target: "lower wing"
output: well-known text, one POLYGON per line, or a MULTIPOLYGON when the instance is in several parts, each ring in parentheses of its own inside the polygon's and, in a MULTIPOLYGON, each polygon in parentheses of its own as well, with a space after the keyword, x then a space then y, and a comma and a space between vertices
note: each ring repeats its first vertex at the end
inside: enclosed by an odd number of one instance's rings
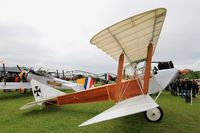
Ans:
POLYGON ((6 86, 4 83, 4 82, 0 82, 0 90, 3 89, 18 89, 23 88, 30 89, 31 88, 31 84, 28 82, 6 82, 6 86))
POLYGON ((96 116, 88 120, 80 125, 78 126, 84 126, 96 123, 121 117, 138 113, 142 112, 155 108, 159 106, 149 95, 140 95, 128 99, 121 102, 120 102, 107 110, 96 116))

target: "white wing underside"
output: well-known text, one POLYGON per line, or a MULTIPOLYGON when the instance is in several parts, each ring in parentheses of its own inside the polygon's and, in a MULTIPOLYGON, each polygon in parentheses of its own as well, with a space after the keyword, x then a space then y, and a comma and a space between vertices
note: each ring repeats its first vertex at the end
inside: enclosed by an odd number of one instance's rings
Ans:
POLYGON ((80 125, 78 126, 84 126, 96 123, 121 117, 138 113, 142 112, 155 108, 159 106, 149 95, 141 95, 123 101, 115 105, 107 110, 96 116, 88 120, 80 125))
POLYGON ((166 13, 166 9, 160 8, 158 9, 152 10, 129 18, 124 20, 109 27, 98 33, 92 38, 90 42, 95 45, 116 60, 118 60, 119 55, 123 52, 124 53, 126 58, 125 61, 127 63, 132 63, 141 61, 145 59, 146 59, 147 53, 147 48, 150 42, 152 42, 153 46, 153 53, 154 53, 160 34, 164 21, 166 13))

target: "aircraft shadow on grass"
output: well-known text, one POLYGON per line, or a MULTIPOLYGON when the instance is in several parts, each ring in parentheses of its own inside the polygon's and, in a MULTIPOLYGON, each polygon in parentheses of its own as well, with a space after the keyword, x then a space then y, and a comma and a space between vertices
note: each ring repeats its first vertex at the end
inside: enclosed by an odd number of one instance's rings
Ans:
POLYGON ((40 114, 57 113, 64 113, 65 117, 70 116, 68 115, 73 116, 74 114, 74 117, 77 117, 77 114, 81 116, 84 115, 88 114, 87 115, 95 116, 97 114, 102 112, 103 110, 105 108, 102 108, 102 110, 94 110, 86 109, 88 110, 83 109, 85 110, 80 110, 80 108, 73 107, 73 104, 72 106, 68 106, 68 108, 64 108, 60 106, 54 106, 44 107, 43 109, 35 108, 37 109, 27 111, 22 114, 25 116, 31 116, 40 114))
MULTIPOLYGON (((46 107, 42 109, 40 109, 38 108, 33 110, 27 111, 22 114, 25 117, 29 117, 41 115, 53 115, 58 113, 62 113, 65 118, 70 117, 78 118, 76 117, 79 116, 82 120, 84 116, 84 119, 86 119, 82 121, 84 121, 98 114, 102 112, 105 108, 103 108, 100 110, 88 110, 90 109, 85 110, 81 110, 75 107, 71 106, 68 107, 70 108, 65 108, 58 106, 48 106, 50 107, 46 107)), ((120 125, 118 124, 115 126, 122 126, 126 125, 126 128, 132 128, 130 129, 137 128, 138 124, 140 124, 145 125, 143 124, 148 123, 143 119, 146 119, 142 116, 144 116, 144 113, 140 113, 136 115, 125 116, 127 117, 122 117, 118 119, 113 119, 112 121, 108 121, 104 123, 100 123, 99 125, 107 125, 107 122, 116 123, 120 123, 120 125), (139 123, 135 125, 129 124, 127 126, 127 123, 139 123)), ((106 108, 108 108, 107 106, 106 108)))
MULTIPOLYGON (((36 108, 37 109, 27 111, 22 114, 23 116, 28 117, 42 115, 48 115, 50 113, 52 115, 56 113, 62 113, 65 118, 69 117, 67 116, 77 118, 77 115, 82 116, 88 115, 86 116, 89 117, 84 119, 88 120, 87 119, 96 115, 100 113, 106 108, 109 108, 107 107, 102 107, 102 109, 98 110, 90 110, 89 108, 86 110, 80 110, 80 108, 76 108, 73 104, 71 107, 71 105, 67 107, 69 108, 64 108, 60 106, 52 106, 46 107, 42 109, 36 108)), ((144 124, 148 122, 143 120, 146 119, 142 116, 144 116, 144 113, 140 113, 136 115, 132 115, 116 119, 109 121, 108 122, 112 122, 111 121, 121 123, 120 125, 124 126, 125 123, 126 127, 127 128, 137 128, 138 124, 144 124), (126 123, 139 123, 134 126, 131 124, 126 125, 128 124, 126 123)), ((103 124, 107 124, 107 122, 106 122, 104 123, 100 123, 103 124)), ((80 123, 82 122, 81 120, 80 123)))

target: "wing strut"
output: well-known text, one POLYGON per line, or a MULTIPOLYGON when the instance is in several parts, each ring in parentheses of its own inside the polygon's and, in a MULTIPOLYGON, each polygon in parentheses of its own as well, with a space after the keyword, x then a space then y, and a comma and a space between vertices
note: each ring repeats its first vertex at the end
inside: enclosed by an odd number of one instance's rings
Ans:
POLYGON ((144 83, 143 90, 144 94, 147 94, 149 86, 150 74, 151 68, 151 64, 153 52, 153 45, 150 41, 150 43, 148 47, 147 55, 146 62, 145 72, 144 79, 144 83))
POLYGON ((122 82, 123 74, 122 76, 123 71, 124 59, 124 53, 121 53, 120 57, 119 55, 118 71, 117 76, 116 86, 116 90, 114 95, 114 99, 116 103, 117 102, 119 101, 122 90, 122 82))

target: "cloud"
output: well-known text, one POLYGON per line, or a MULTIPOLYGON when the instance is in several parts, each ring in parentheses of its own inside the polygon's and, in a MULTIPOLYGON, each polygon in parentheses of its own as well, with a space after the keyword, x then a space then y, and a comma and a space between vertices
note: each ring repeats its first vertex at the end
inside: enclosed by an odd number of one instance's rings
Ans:
POLYGON ((116 61, 94 46, 89 43, 92 36, 103 29, 113 24, 126 18, 151 9, 159 7, 166 7, 168 11, 155 54, 154 55, 154 60, 172 60, 177 67, 190 67, 190 69, 200 69, 199 60, 199 53, 200 45, 198 45, 200 33, 200 15, 196 15, 199 11, 199 2, 195 1, 185 1, 177 0, 176 2, 172 1, 164 1, 154 2, 147 0, 133 1, 129 0, 125 1, 119 0, 103 0, 99 1, 89 0, 80 1, 76 0, 62 1, 37 1, 39 0, 29 1, 23 0, 17 1, 7 0, 0 3, 0 58, 2 58, 9 64, 16 65, 14 64, 28 65, 36 68, 41 67, 46 67, 52 70, 59 69, 80 69, 93 72, 111 72, 116 73, 117 65, 116 61))
POLYGON ((40 42, 42 40, 42 36, 40 32, 29 26, 22 24, 16 23, 6 24, 2 24, 1 22, 0 27, 0 46, 1 48, 0 57, 3 58, 9 62, 19 63, 26 64, 33 64, 36 62, 43 62, 45 57, 46 58, 47 58, 51 51, 49 51, 49 49, 43 46, 40 42))

